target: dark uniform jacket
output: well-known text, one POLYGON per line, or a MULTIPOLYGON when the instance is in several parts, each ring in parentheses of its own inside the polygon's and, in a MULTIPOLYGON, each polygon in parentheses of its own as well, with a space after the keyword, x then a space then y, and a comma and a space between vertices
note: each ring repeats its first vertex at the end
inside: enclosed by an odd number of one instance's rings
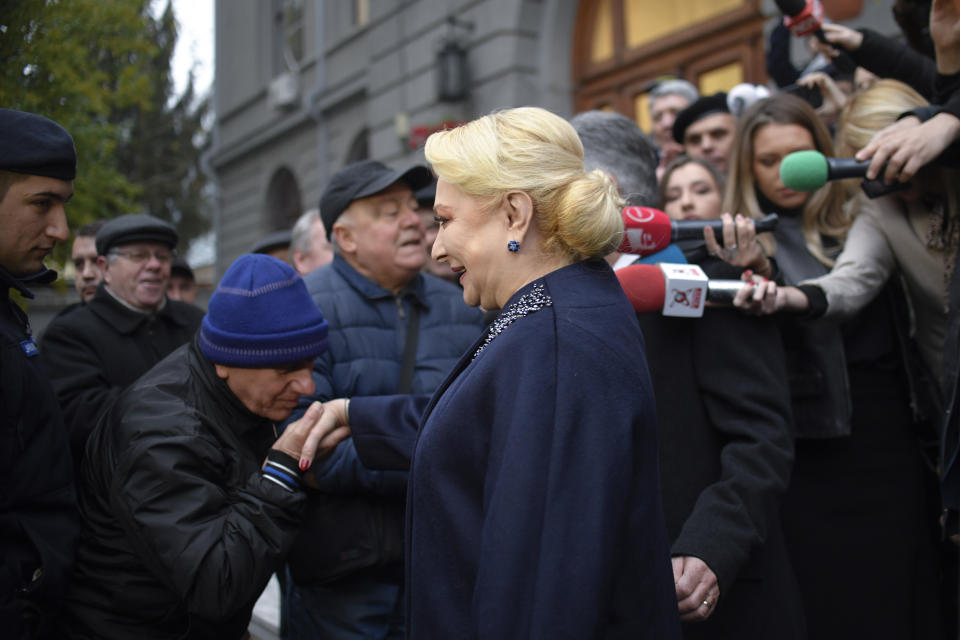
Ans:
POLYGON ((47 637, 44 627, 54 619, 66 590, 74 558, 74 548, 79 525, 73 482, 73 472, 66 433, 53 390, 45 376, 36 345, 29 332, 26 316, 10 299, 9 292, 12 286, 28 299, 33 297, 22 283, 0 268, 0 636, 14 639, 47 637))
POLYGON ((218 375, 193 341, 174 352, 121 395, 90 436, 81 475, 80 505, 84 520, 73 587, 66 600, 66 629, 70 637, 122 639, 239 639, 247 627, 255 601, 284 556, 300 523, 303 492, 290 492, 261 476, 260 468, 275 439, 274 423, 249 412, 218 375))
MULTIPOLYGON (((516 319, 474 356, 486 339, 482 336, 456 366, 427 405, 416 439, 408 487, 406 541, 408 630, 410 638, 541 639, 653 638, 667 640, 680 637, 676 600, 661 502, 654 400, 640 331, 632 309, 607 263, 587 260, 555 271, 517 291, 493 325, 512 315, 510 307, 540 284, 553 303, 516 319)), ((402 418, 414 423, 418 408, 410 397, 351 399, 350 416, 352 433, 363 462, 373 468, 404 464, 405 432, 397 428, 402 418), (398 419, 386 425, 379 417, 387 411, 398 419)), ((520 303, 518 313, 535 306, 527 298, 520 303)))
POLYGON ((168 299, 162 309, 155 313, 139 313, 123 305, 101 285, 92 300, 87 304, 53 320, 43 334, 43 358, 62 408, 75 460, 78 464, 87 438, 99 418, 115 400, 119 393, 172 351, 192 339, 204 314, 202 310, 190 304, 168 299))

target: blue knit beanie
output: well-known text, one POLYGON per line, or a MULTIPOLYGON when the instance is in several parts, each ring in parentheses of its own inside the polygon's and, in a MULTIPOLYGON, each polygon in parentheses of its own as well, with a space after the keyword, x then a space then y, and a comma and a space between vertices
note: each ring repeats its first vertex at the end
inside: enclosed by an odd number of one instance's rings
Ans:
POLYGON ((209 302, 207 315, 203 318, 198 343, 205 356, 215 364, 251 368, 265 368, 282 366, 314 358, 328 349, 328 325, 319 309, 310 296, 302 279, 288 264, 265 254, 248 254, 240 257, 228 269, 209 302))

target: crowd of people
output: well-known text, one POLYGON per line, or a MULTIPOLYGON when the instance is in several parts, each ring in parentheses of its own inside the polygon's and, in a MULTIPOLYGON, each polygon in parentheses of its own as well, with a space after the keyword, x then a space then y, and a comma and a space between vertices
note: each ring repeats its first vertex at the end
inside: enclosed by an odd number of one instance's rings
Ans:
POLYGON ((177 228, 145 213, 124 215, 75 229, 71 255, 79 302, 64 309, 36 340, 16 300, 58 277, 43 264, 55 244, 70 239, 64 210, 73 192, 78 157, 70 133, 44 116, 0 108, 0 438, 0 539, 0 628, 12 638, 246 638, 254 604, 273 574, 283 587, 281 636, 293 640, 381 638, 834 638, 945 639, 958 637, 960 290, 960 154, 960 12, 950 0, 932 1, 929 54, 867 30, 824 24, 817 64, 798 71, 783 57, 785 30, 774 30, 768 60, 771 85, 703 96, 683 78, 664 79, 650 93, 651 133, 614 111, 587 111, 566 119, 539 107, 506 108, 428 138, 424 165, 397 170, 372 159, 350 164, 331 175, 317 204, 289 230, 267 235, 229 267, 203 310, 195 305, 195 274, 177 254, 177 228), (643 263, 687 263, 713 279, 743 282, 732 303, 693 318, 638 311, 616 275, 643 263), (647 255, 621 252, 626 206, 660 208, 674 221, 702 222, 703 234, 647 255), (786 187, 780 166, 798 151, 859 160, 862 179, 822 181, 808 191, 786 187), (776 228, 760 232, 754 221, 777 213, 776 228))

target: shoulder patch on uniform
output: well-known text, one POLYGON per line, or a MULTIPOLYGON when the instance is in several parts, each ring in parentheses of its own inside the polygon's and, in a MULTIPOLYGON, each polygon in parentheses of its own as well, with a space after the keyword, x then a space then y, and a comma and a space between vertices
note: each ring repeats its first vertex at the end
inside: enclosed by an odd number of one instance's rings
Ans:
POLYGON ((39 350, 37 344, 31 337, 25 340, 20 342, 20 347, 24 353, 27 357, 31 357, 35 356, 39 354, 39 350))

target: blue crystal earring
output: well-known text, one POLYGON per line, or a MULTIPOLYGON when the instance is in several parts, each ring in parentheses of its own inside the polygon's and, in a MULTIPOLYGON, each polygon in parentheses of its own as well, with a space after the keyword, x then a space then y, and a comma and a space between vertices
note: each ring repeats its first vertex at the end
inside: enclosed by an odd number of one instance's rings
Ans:
POLYGON ((513 253, 515 253, 519 251, 519 242, 515 240, 510 240, 508 243, 508 250, 513 253))

